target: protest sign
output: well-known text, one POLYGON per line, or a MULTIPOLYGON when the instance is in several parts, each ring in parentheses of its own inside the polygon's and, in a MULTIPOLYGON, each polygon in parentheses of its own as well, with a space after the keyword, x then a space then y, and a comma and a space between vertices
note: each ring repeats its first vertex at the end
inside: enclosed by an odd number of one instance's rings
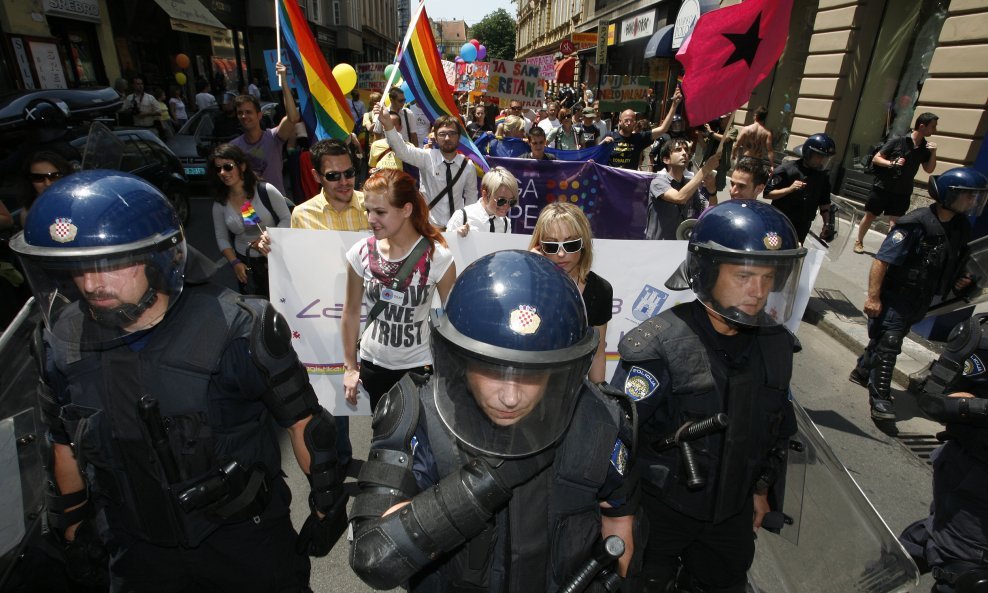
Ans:
POLYGON ((646 97, 647 91, 651 84, 647 76, 638 76, 634 77, 614 75, 602 77, 599 95, 600 104, 598 108, 600 112, 619 111, 630 109, 640 112, 644 112, 648 106, 646 97))
POLYGON ((455 88, 457 92, 485 92, 488 86, 489 66, 489 62, 474 62, 470 63, 460 62, 455 64, 456 73, 455 78, 455 88))
POLYGON ((543 56, 534 56, 526 59, 525 63, 536 65, 540 68, 539 73, 539 78, 548 81, 556 81, 555 61, 552 55, 545 55, 543 56))
POLYGON ((384 71, 387 64, 383 62, 373 62, 357 64, 358 83, 356 88, 369 91, 383 92, 385 82, 385 78, 384 71))
POLYGON ((448 85, 455 87, 456 83, 456 63, 446 60, 441 60, 441 61, 446 79, 448 85))
POLYGON ((544 102, 545 94, 542 82, 539 77, 540 66, 520 62, 497 60, 491 60, 488 80, 487 95, 501 99, 501 103, 514 100, 521 102, 523 106, 541 106, 544 102))
MULTIPOLYGON (((281 87, 279 83, 275 68, 277 63, 277 50, 264 50, 263 52, 266 71, 268 78, 268 85, 272 91, 280 91, 281 87)), ((291 64, 286 49, 282 49, 282 56, 280 61, 287 67, 287 79, 290 88, 294 88, 298 83, 293 73, 291 64)))
MULTIPOLYGON (((340 328, 349 265, 345 259, 345 251, 367 233, 270 228, 269 233, 276 248, 269 255, 272 305, 285 317, 291 329, 293 346, 323 406, 335 415, 369 415, 368 397, 362 391, 356 406, 347 404, 342 389, 343 358, 340 328)), ((619 359, 618 348, 621 338, 645 320, 679 303, 694 300, 692 291, 673 291, 665 287, 665 282, 686 257, 686 241, 629 241, 594 239, 594 272, 611 282, 613 288, 612 315, 606 333, 607 377, 611 376, 619 359)), ((451 232, 444 235, 454 256, 456 269, 461 272, 473 261, 485 254, 507 249, 528 249, 528 235, 471 232, 465 238, 451 232)), ((809 295, 823 259, 810 254, 803 266, 799 284, 799 294, 809 295)), ((806 299, 797 299, 787 328, 796 331, 806 305, 806 299)), ((367 307, 363 304, 361 316, 366 316, 367 307)))

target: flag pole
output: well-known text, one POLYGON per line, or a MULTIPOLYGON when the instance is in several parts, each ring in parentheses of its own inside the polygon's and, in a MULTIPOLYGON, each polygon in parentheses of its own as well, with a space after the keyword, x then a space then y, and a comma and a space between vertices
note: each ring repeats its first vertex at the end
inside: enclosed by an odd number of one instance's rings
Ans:
POLYGON ((275 14, 276 42, 276 63, 281 61, 280 24, 280 12, 278 3, 283 0, 276 0, 274 3, 275 14))
MULTIPOLYGON (((409 25, 392 65, 397 65, 399 62, 403 53, 407 47, 415 27, 425 6, 425 0, 420 0, 416 9, 409 22, 409 25)), ((396 67, 388 79, 385 87, 382 93, 382 105, 388 98, 388 94, 398 76, 397 71, 396 67)))

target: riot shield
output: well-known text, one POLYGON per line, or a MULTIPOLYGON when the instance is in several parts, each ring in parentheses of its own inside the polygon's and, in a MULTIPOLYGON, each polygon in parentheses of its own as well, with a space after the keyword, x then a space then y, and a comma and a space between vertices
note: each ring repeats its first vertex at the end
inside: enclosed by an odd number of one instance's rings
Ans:
POLYGON ((919 571, 894 535, 840 462, 802 407, 793 400, 799 430, 792 439, 798 446, 790 450, 783 513, 793 521, 783 527, 779 536, 761 529, 757 538, 755 560, 749 574, 749 583, 751 591, 769 593, 893 593, 907 591, 918 584, 919 571))
POLYGON ((965 262, 965 272, 974 280, 974 287, 968 290, 963 297, 955 297, 941 302, 931 307, 926 314, 925 318, 941 315, 988 301, 988 235, 970 242, 968 246, 968 256, 965 262))
POLYGON ((90 126, 83 152, 82 163, 82 170, 99 169, 119 170, 123 157, 125 147, 123 141, 101 122, 93 122, 90 126))
POLYGON ((858 205, 838 195, 831 194, 831 207, 833 214, 835 236, 828 240, 821 239, 821 233, 826 223, 821 217, 817 217, 807 238, 807 242, 812 241, 825 250, 827 261, 834 261, 843 254, 852 236, 856 231, 856 227, 863 215, 863 209, 858 205))

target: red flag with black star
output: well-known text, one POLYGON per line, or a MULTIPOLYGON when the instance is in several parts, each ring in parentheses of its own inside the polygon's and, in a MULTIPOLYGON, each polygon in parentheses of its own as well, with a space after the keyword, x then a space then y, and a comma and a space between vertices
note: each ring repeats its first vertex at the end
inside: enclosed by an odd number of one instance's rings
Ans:
POLYGON ((752 91, 772 70, 780 58, 787 40, 792 0, 746 0, 742 3, 711 11, 700 17, 690 37, 677 53, 677 60, 685 67, 685 77, 682 85, 687 118, 691 125, 701 125, 738 108, 748 100, 752 91))

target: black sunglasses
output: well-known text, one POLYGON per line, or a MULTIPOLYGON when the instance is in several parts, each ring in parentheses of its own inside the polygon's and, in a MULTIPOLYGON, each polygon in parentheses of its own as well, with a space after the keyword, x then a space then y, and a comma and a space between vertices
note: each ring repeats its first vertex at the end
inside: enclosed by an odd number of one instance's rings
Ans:
POLYGON ((510 204, 511 207, 515 207, 518 203, 518 199, 513 199, 497 198, 495 202, 497 207, 502 207, 506 204, 510 204))
POLYGON ((61 172, 55 171, 56 172, 42 173, 30 173, 29 177, 31 181, 37 183, 41 183, 47 180, 55 181, 65 176, 61 172))
POLYGON ((560 242, 541 241, 540 243, 542 252, 548 255, 555 255, 562 247, 563 252, 569 254, 580 252, 583 248, 583 238, 573 240, 560 242))
POLYGON ((214 168, 218 171, 222 170, 224 172, 229 172, 233 171, 236 167, 236 165, 232 163, 225 163, 221 165, 215 165, 214 168))
POLYGON ((323 173, 323 177, 328 181, 333 182, 339 181, 343 175, 348 179, 354 178, 356 174, 356 169, 352 167, 342 172, 338 171, 330 171, 323 173))

